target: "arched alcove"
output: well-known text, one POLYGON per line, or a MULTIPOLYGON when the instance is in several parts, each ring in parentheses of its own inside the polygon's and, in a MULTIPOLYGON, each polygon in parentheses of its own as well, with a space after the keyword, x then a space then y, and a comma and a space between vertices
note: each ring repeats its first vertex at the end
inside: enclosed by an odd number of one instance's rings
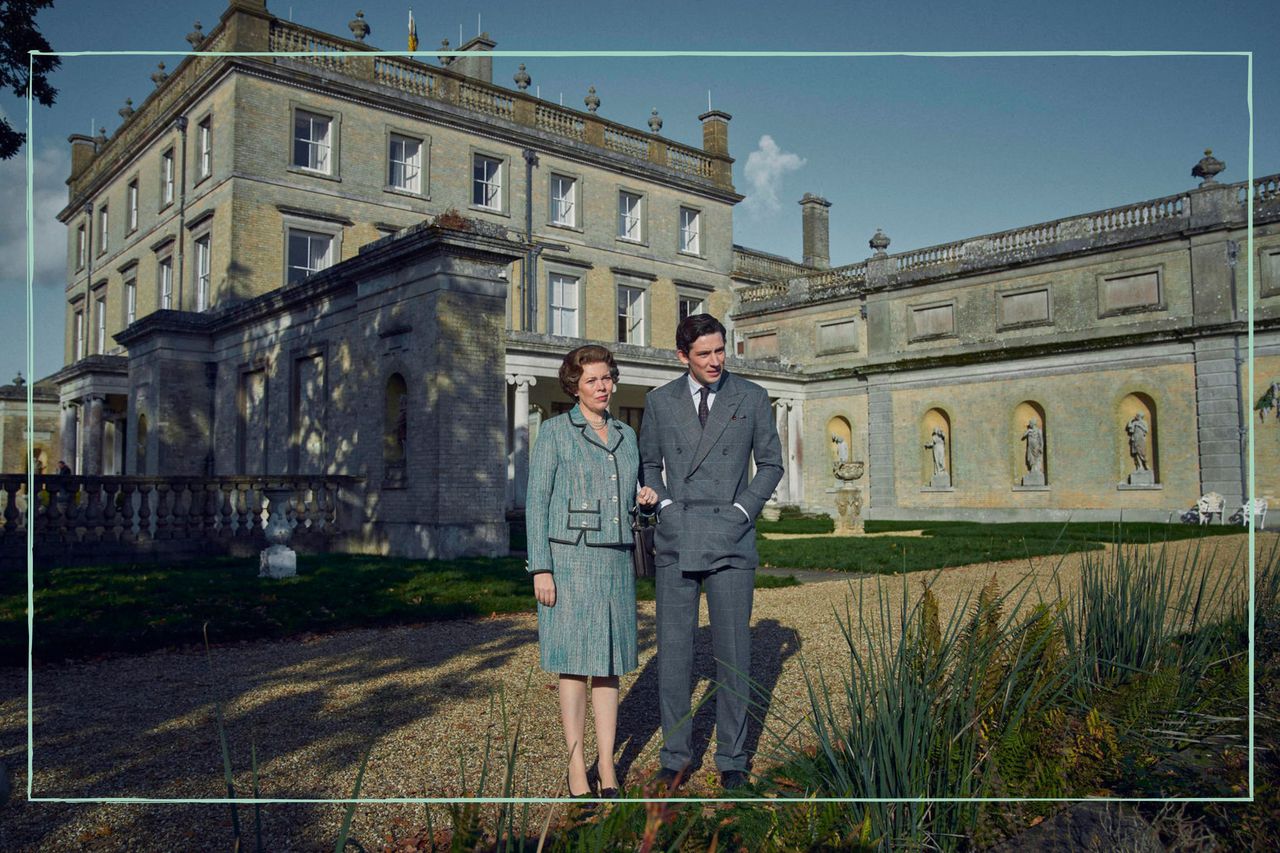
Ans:
POLYGON ((135 466, 135 474, 144 475, 148 474, 147 446, 149 430, 147 416, 141 413, 137 416, 135 466))
POLYGON ((1048 449, 1048 424, 1043 406, 1036 401, 1025 400, 1014 407, 1010 427, 1010 441, 1013 482, 1018 485, 1029 486, 1044 486, 1050 482, 1050 461, 1048 449))
POLYGON ((926 486, 937 488, 948 488, 954 486, 953 452, 953 433, 950 415, 945 410, 935 407, 926 411, 920 421, 919 440, 921 467, 921 482, 926 486), (938 448, 939 437, 942 446, 938 448))
POLYGON ((396 464, 403 467, 407 454, 406 450, 408 438, 408 407, 407 386, 402 374, 394 373, 387 378, 384 406, 383 460, 390 465, 396 464))
POLYGON ((826 426, 826 441, 828 446, 830 462, 833 466, 853 461, 861 456, 855 450, 853 443, 853 431, 849 420, 842 416, 836 416, 829 419, 826 426))
POLYGON ((1134 391, 1120 399, 1116 414, 1115 434, 1116 458, 1122 481, 1135 485, 1153 485, 1162 482, 1160 468, 1159 418, 1156 404, 1153 398, 1144 392, 1134 391), (1151 473, 1149 478, 1142 474, 1142 463, 1151 473), (1139 459, 1134 456, 1137 450, 1143 458, 1139 459))

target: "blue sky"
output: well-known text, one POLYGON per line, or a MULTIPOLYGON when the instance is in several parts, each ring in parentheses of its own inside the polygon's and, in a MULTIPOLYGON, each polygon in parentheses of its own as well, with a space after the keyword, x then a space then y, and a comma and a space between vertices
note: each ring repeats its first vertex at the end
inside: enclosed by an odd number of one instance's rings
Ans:
MULTIPOLYGON (((602 116, 641 127, 656 106, 669 139, 700 145, 699 115, 711 103, 733 115, 730 137, 736 187, 749 198, 736 209, 734 242, 798 258, 801 254, 799 197, 808 191, 830 199, 832 263, 863 260, 871 234, 881 226, 901 251, 1182 191, 1196 185, 1188 172, 1207 146, 1228 165, 1222 180, 1241 181, 1248 171, 1247 61, 1242 57, 1036 57, 1032 58, 808 57, 551 58, 504 56, 494 60, 494 81, 505 86, 523 60, 542 96, 580 109, 589 84, 599 91, 602 116)), ((887 51, 1146 50, 1253 51, 1255 167, 1257 174, 1280 173, 1280 123, 1276 111, 1280 59, 1273 2, 1063 2, 882 3, 860 2, 632 2, 589 8, 575 2, 473 3, 437 0, 414 8, 422 49, 477 33, 477 18, 502 50, 720 50, 887 51)), ((36 20, 55 50, 174 50, 174 56, 65 57, 53 80, 60 94, 52 110, 37 107, 34 120, 36 202, 35 375, 44 376, 61 367, 64 230, 51 217, 66 202, 67 134, 120 125, 116 111, 128 96, 139 104, 153 88, 148 76, 161 58, 174 67, 195 19, 211 31, 226 0, 157 4, 137 0, 63 0, 36 20)), ((358 0, 346 6, 317 0, 267 0, 273 13, 322 30, 343 34, 358 7, 374 30, 367 41, 385 50, 406 49, 407 2, 358 0)), ((0 340, 26 341, 24 272, 25 224, 20 204, 0 208, 0 340)), ((0 162, 0 191, 5 199, 22 199, 25 160, 0 162)), ((0 382, 23 368, 22 349, 14 344, 0 358, 0 382)), ((17 125, 25 122, 26 101, 3 94, 0 109, 17 125)))

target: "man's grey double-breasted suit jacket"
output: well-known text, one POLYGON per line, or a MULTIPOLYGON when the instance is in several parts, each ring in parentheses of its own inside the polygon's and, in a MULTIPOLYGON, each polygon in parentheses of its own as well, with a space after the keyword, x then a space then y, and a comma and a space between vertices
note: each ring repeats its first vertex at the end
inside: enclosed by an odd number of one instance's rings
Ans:
POLYGON ((656 489, 660 500, 674 501, 662 509, 655 537, 655 566, 677 566, 684 572, 704 572, 728 567, 755 568, 759 562, 755 541, 754 521, 784 475, 780 445, 767 392, 759 385, 726 372, 712 405, 705 428, 700 423, 686 374, 648 393, 639 440, 643 484, 656 489), (754 477, 749 477, 751 456, 757 465, 754 477), (750 517, 733 505, 738 502, 750 517))

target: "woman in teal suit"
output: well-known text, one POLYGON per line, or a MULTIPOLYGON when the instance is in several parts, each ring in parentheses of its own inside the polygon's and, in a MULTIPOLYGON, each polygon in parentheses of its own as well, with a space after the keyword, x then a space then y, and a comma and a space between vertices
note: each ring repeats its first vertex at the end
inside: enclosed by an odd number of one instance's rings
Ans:
POLYGON ((603 347, 588 344, 567 354, 559 371, 561 387, 578 402, 571 410, 543 423, 532 451, 526 505, 529 570, 534 578, 542 669, 559 675, 559 697, 564 734, 570 757, 567 781, 570 797, 590 795, 583 749, 588 679, 598 747, 597 769, 603 798, 616 796, 618 786, 613 760, 617 717, 619 676, 637 667, 635 584, 630 552, 633 542, 628 513, 632 503, 652 507, 658 495, 649 487, 637 489, 639 458, 636 435, 629 426, 611 417, 608 408, 619 375, 612 353, 603 347))

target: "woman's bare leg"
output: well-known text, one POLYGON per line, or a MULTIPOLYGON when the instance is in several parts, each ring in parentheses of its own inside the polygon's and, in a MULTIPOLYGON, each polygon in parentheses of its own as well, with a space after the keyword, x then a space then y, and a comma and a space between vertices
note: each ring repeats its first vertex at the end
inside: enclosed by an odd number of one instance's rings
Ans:
POLYGON ((614 754, 617 724, 619 697, 619 680, 617 676, 597 676, 592 678, 591 691, 591 699, 595 723, 595 730, 598 749, 598 763, 601 788, 618 788, 618 783, 613 761, 614 754))
POLYGON ((568 675, 562 674, 559 678, 559 699, 562 722, 569 759, 568 765, 569 795, 578 795, 589 792, 584 754, 584 746, 587 680, 586 676, 568 675))

